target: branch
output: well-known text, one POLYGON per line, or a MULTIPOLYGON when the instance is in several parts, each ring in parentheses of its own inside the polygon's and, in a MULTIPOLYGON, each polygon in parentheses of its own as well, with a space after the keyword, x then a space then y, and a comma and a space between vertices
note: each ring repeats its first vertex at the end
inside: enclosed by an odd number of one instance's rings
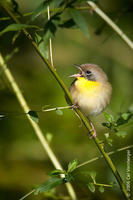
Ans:
MULTIPOLYGON (((12 88, 24 112, 24 113, 28 113, 31 110, 28 105, 22 94, 22 93, 14 78, 9 69, 8 69, 6 64, 0 52, 0 66, 2 69, 12 88)), ((48 155, 51 160, 53 164, 56 169, 63 169, 61 165, 53 152, 44 136, 44 135, 40 128, 38 124, 33 121, 30 116, 30 115, 27 114, 26 116, 30 123, 32 127, 33 128, 36 135, 40 141, 44 149, 48 155)), ((67 183, 66 186, 70 195, 73 200, 77 200, 76 199, 75 193, 70 183, 67 183)))
MULTIPOLYGON (((52 66, 55 66, 53 65, 53 61, 52 48, 52 39, 50 37, 49 42, 49 49, 50 57, 49 55, 52 66)), ((48 16, 48 20, 50 20, 50 9, 48 5, 47 10, 48 16)))
MULTIPOLYGON (((79 168, 93 162, 100 159, 101 158, 103 158, 102 154, 101 156, 97 157, 99 156, 93 158, 90 160, 84 162, 78 165, 76 168, 79 168)), ((123 151, 128 149, 133 148, 133 145, 132 145, 125 147, 117 149, 117 150, 109 152, 109 153, 106 154, 111 155, 118 152, 123 151)))
POLYGON ((133 43, 121 29, 107 16, 94 2, 90 1, 87 2, 87 3, 91 8, 91 9, 97 13, 112 29, 126 42, 129 47, 133 50, 133 43))
MULTIPOLYGON (((54 68, 46 58, 42 54, 39 48, 36 43, 33 39, 32 37, 26 29, 23 29, 23 31, 26 36, 31 42, 33 46, 37 53, 41 58, 57 81, 67 97, 67 98, 71 104, 71 105, 73 104, 71 95, 70 94, 67 88, 62 80, 54 68)), ((97 137, 93 137, 93 139, 96 145, 103 156, 105 160, 115 177, 117 181, 118 182, 122 192, 125 198, 125 199, 130 200, 130 199, 128 196, 128 194, 124 183, 119 173, 115 167, 113 163, 108 155, 104 150, 101 144, 100 145, 100 141, 97 137)), ((92 130, 91 125, 88 121, 88 120, 84 114, 77 108, 75 106, 73 110, 75 111, 82 121, 87 130, 90 134, 92 137, 94 133, 92 130)), ((16 23, 21 23, 9 9, 5 5, 0 2, 0 3, 5 10, 16 23)))

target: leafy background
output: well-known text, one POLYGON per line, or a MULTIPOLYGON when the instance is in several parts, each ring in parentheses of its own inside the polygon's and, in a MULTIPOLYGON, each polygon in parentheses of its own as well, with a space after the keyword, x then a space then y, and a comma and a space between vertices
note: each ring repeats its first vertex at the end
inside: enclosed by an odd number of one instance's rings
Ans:
MULTIPOLYGON (((72 80, 67 77, 77 71, 72 64, 95 63, 102 67, 108 76, 113 88, 113 92, 111 102, 106 111, 116 117, 120 112, 126 112, 133 102, 133 94, 132 90, 133 80, 133 67, 132 52, 126 44, 95 14, 87 10, 81 12, 87 21, 88 27, 88 33, 87 37, 81 30, 74 26, 68 29, 64 28, 58 28, 52 40, 53 44, 53 50, 54 64, 58 72, 68 87, 72 80)), ((48 177, 48 172, 54 169, 49 159, 42 148, 33 131, 26 119, 6 79, 0 70, 0 113, 9 115, 0 121, 0 193, 1 199, 17 199, 32 189, 33 185, 43 183, 48 177)), ((11 45, 12 38, 16 32, 8 32, 0 37, 0 50, 5 56, 11 53, 17 46, 20 50, 8 61, 8 65, 19 85, 28 103, 33 110, 41 110, 43 106, 55 107, 67 105, 63 93, 58 84, 44 65, 34 50, 29 42, 22 34, 18 37, 13 45, 11 45)), ((39 111, 39 124, 47 138, 50 138, 50 144, 60 161, 66 170, 68 162, 76 158, 81 163, 100 154, 92 141, 88 141, 87 133, 84 127, 79 126, 81 123, 71 110, 64 110, 63 115, 59 115, 55 112, 43 113, 39 111)), ((98 190, 92 194, 87 186, 89 179, 88 171, 97 171, 97 182, 110 184, 108 183, 114 181, 114 177, 103 160, 100 160, 80 168, 75 173, 75 180, 73 184, 79 199, 122 199, 120 191, 118 187, 114 189, 107 188, 102 195, 98 190)), ((133 41, 133 29, 132 25, 133 15, 132 10, 133 6, 132 1, 108 1, 100 0, 99 3, 101 7, 122 29, 133 41)), ((120 128, 128 133, 125 138, 117 137, 116 134, 112 134, 113 146, 105 145, 106 150, 109 151, 132 144, 132 134, 133 122, 131 118, 127 124, 120 128)), ((126 170, 127 152, 123 151, 113 155, 112 159, 126 183, 126 170)), ((105 121, 104 115, 101 114, 95 118, 93 120, 96 127, 97 133, 101 140, 105 139, 104 134, 109 130, 100 124, 105 121)), ((21 11, 25 13, 33 11, 39 6, 41 1, 18 1, 21 11)), ((31 22, 31 17, 22 18, 24 23, 29 20, 30 23, 43 28, 45 23, 45 19, 43 15, 31 22)), ((11 21, 0 21, 0 30, 2 31, 11 21)), ((57 187, 57 193, 67 195, 65 188, 62 186, 57 187)), ((36 196, 31 195, 28 199, 45 199, 44 195, 36 196)), ((68 11, 61 17, 65 20, 71 15, 68 11)), ((1 8, 0 13, 1 18, 6 15, 1 8)), ((34 34, 35 29, 30 29, 30 33, 34 34)), ((132 177, 132 168, 131 170, 131 179, 132 177)))

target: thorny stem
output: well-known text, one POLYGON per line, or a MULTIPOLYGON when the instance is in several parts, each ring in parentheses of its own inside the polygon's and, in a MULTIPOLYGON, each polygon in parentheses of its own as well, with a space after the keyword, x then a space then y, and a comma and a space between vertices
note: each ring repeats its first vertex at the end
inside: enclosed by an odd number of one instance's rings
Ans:
MULTIPOLYGON (((55 77, 56 81, 57 81, 64 92, 69 100, 70 103, 73 104, 71 95, 70 94, 67 88, 62 80, 58 74, 55 70, 54 68, 46 58, 42 54, 38 46, 35 41, 34 41, 32 37, 26 29, 23 29, 23 31, 26 36, 31 42, 37 53, 41 58, 51 72, 54 77, 55 77)), ((122 192, 126 200, 130 200, 130 197, 129 197, 124 183, 120 175, 112 161, 108 155, 104 150, 102 144, 101 146, 100 141, 97 137, 93 137, 93 140, 107 163, 115 177, 117 181, 118 182, 122 192)), ((88 121, 86 117, 79 109, 75 107, 74 109, 75 111, 78 115, 82 121, 88 132, 90 132, 90 135, 93 136, 93 132, 91 129, 91 125, 88 121)), ((0 3, 2 6, 10 16, 16 23, 20 23, 20 22, 10 10, 4 5, 0 2, 0 3)))

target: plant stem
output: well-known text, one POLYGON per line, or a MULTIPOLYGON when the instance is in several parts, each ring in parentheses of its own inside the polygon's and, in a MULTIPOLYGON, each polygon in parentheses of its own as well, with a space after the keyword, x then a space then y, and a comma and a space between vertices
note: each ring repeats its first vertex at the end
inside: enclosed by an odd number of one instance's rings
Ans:
MULTIPOLYGON (((31 110, 28 105, 23 96, 21 91, 18 86, 14 78, 9 69, 8 69, 6 64, 0 52, 0 66, 2 69, 12 88, 22 108, 25 113, 27 113, 31 110)), ((44 149, 48 155, 56 169, 60 169, 63 170, 62 166, 61 165, 53 152, 44 136, 38 124, 33 121, 30 116, 31 115, 26 114, 27 118, 29 121, 33 129, 34 129, 35 133, 40 141, 44 149)), ((70 183, 67 183, 66 186, 70 195, 73 200, 76 200, 76 196, 74 191, 70 183)))
POLYGON ((106 184, 94 183, 94 185, 99 186, 108 187, 112 187, 114 186, 106 184))
POLYGON ((87 1, 87 3, 91 8, 91 9, 97 13, 112 29, 126 42, 129 47, 133 50, 133 43, 121 29, 107 16, 95 3, 91 1, 87 1))
POLYGON ((31 195, 31 194, 35 192, 35 189, 32 190, 18 200, 23 200, 27 197, 31 195))
MULTIPOLYGON (((62 80, 54 68, 48 60, 42 54, 38 46, 35 41, 34 41, 32 37, 26 29, 23 29, 23 31, 26 36, 31 42, 37 53, 41 58, 57 81, 64 92, 68 99, 72 106, 73 104, 72 98, 67 88, 62 80)), ((93 137, 93 139, 96 145, 103 156, 106 162, 110 168, 120 186, 122 192, 126 200, 130 200, 130 199, 127 192, 126 188, 122 180, 120 175, 115 167, 115 166, 108 155, 104 150, 101 144, 100 145, 100 141, 97 137, 93 137)), ((76 112, 82 121, 87 130, 90 134, 92 137, 94 133, 93 133, 91 125, 86 117, 78 108, 74 107, 75 112, 76 112)), ((10 10, 4 5, 0 2, 0 3, 2 6, 10 16, 16 23, 20 23, 20 22, 10 10)))
MULTIPOLYGON (((79 168, 93 162, 101 158, 103 158, 103 155, 101 155, 101 156, 93 158, 90 160, 84 162, 78 165, 76 168, 79 168)), ((106 154, 111 155, 118 152, 123 151, 128 149, 133 148, 133 145, 132 145, 118 149, 114 151, 112 151, 106 154)))
MULTIPOLYGON (((50 37, 49 42, 49 52, 50 56, 49 54, 51 64, 52 64, 53 67, 54 65, 53 66, 53 61, 52 48, 52 39, 50 37)), ((47 10, 48 16, 48 20, 50 20, 50 9, 48 5, 47 10)))
POLYGON ((73 108, 73 106, 65 106, 63 107, 58 107, 47 109, 41 111, 43 112, 47 112, 54 111, 58 110, 69 109, 73 108))

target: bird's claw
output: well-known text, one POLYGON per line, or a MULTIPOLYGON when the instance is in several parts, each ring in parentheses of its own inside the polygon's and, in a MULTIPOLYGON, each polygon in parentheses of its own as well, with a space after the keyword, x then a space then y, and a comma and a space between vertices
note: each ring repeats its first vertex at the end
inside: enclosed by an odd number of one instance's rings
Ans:
POLYGON ((89 132, 89 135, 91 134, 90 133, 93 133, 93 135, 89 136, 89 137, 89 139, 95 138, 96 136, 96 131, 91 121, 90 120, 91 128, 92 128, 89 132))

